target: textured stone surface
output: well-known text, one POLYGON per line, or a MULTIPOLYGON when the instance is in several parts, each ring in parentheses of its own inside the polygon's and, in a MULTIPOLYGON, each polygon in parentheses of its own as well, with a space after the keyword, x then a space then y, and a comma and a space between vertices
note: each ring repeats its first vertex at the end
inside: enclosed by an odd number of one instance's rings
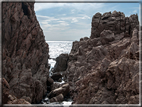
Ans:
POLYGON ((52 73, 54 74, 50 77, 55 81, 60 81, 58 80, 62 79, 62 75, 59 73, 52 73))
POLYGON ((118 12, 114 11, 113 13, 108 12, 103 14, 97 13, 93 16, 92 23, 92 30, 90 38, 82 38, 78 41, 73 42, 73 46, 70 54, 69 55, 68 68, 67 66, 65 77, 64 75, 65 80, 70 84, 70 90, 73 100, 73 104, 138 104, 139 102, 139 62, 140 64, 139 57, 139 42, 138 15, 131 15, 130 17, 126 17, 122 12, 118 12))
POLYGON ((57 96, 50 99, 50 102, 60 102, 64 100, 64 96, 61 94, 57 95, 57 96))
POLYGON ((10 87, 7 81, 6 81, 6 79, 4 78, 2 79, 0 78, 0 85, 2 85, 2 91, 3 91, 3 94, 2 94, 2 102, 3 104, 31 104, 29 102, 24 99, 17 99, 14 95, 12 95, 9 93, 10 87), (1 84, 2 83, 2 84, 1 84))
POLYGON ((2 3, 2 13, 3 11, 2 20, 2 44, 3 48, 2 59, 3 64, 2 75, 7 81, 9 84, 10 88, 9 92, 11 93, 18 98, 18 99, 23 98, 26 100, 30 101, 30 103, 36 103, 40 101, 43 97, 47 91, 47 81, 49 76, 48 57, 49 57, 48 52, 49 52, 48 45, 45 41, 42 29, 41 29, 39 24, 35 15, 34 7, 34 3, 25 3, 27 2, 20 3, 16 2, 10 3, 2 3))
POLYGON ((48 96, 50 98, 54 97, 60 94, 63 94, 65 96, 69 93, 70 87, 69 89, 69 84, 67 83, 60 86, 61 87, 56 88, 49 93, 48 96))
POLYGON ((54 67, 53 72, 61 72, 66 70, 67 66, 68 58, 68 54, 60 54, 56 59, 56 63, 54 67))
POLYGON ((112 33, 119 34, 123 32, 128 36, 132 35, 132 32, 135 27, 138 28, 138 24, 139 24, 138 20, 138 16, 136 15, 132 15, 129 17, 125 17, 124 13, 120 12, 119 12, 113 11, 115 12, 110 13, 112 12, 107 12, 102 15, 101 13, 97 13, 93 16, 92 21, 91 37, 91 38, 100 37, 100 33, 104 30, 110 30, 114 32, 112 33))

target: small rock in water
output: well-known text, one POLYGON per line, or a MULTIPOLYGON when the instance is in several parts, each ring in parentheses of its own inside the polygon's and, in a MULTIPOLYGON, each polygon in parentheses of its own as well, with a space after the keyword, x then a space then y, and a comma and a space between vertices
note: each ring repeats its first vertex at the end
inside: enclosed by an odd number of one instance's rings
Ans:
POLYGON ((63 94, 59 94, 59 95, 50 99, 50 102, 59 102, 63 101, 64 97, 63 94))
POLYGON ((68 57, 69 59, 68 54, 60 54, 56 59, 56 64, 55 64, 53 72, 58 72, 65 71, 67 67, 68 57))
POLYGON ((49 99, 50 98, 54 97, 60 94, 63 94, 65 97, 69 92, 70 88, 68 83, 64 84, 60 87, 51 91, 48 95, 49 99))

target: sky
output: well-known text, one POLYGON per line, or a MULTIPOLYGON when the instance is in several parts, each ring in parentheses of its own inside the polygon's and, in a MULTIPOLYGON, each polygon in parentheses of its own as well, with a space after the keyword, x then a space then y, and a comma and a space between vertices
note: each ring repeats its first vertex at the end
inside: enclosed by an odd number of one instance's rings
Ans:
POLYGON ((91 33, 91 26, 92 18, 95 13, 99 12, 102 14, 106 12, 113 12, 114 10, 123 12, 124 13, 126 17, 131 15, 132 14, 138 14, 139 17, 139 14, 140 4, 138 3, 35 3, 34 7, 36 15, 41 27, 43 30, 45 36, 45 40, 48 41, 64 41, 73 40, 71 41, 79 40, 84 37, 90 37, 91 33))

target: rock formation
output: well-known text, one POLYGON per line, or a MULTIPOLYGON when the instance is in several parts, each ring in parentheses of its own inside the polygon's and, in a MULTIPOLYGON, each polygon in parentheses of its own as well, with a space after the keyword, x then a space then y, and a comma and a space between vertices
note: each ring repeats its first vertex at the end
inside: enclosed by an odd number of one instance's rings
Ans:
POLYGON ((103 14, 97 13, 93 16, 92 21, 92 29, 90 38, 82 38, 78 41, 73 42, 73 46, 69 56, 68 66, 66 70, 66 74, 64 77, 66 81, 70 83, 70 90, 73 100, 74 105, 75 104, 139 104, 139 28, 138 15, 131 15, 130 17, 126 17, 122 12, 118 12, 114 11, 113 13, 109 12, 103 14))
POLYGON ((69 89, 70 91, 69 87, 70 88, 68 83, 60 85, 61 84, 56 84, 56 83, 52 85, 52 90, 48 95, 49 99, 50 97, 50 102, 59 102, 63 101, 65 96, 69 94, 69 89))
POLYGON ((34 4, 32 1, 31 3, 21 2, 20 3, 16 2, 10 3, 3 2, 2 5, 2 48, 2 64, 3 62, 2 76, 5 78, 9 85, 9 93, 13 95, 19 99, 24 99, 31 103, 38 103, 43 97, 47 91, 47 86, 49 74, 48 60, 49 54, 48 56, 49 49, 48 45, 45 41, 43 32, 39 24, 35 15, 34 8, 34 4))
POLYGON ((69 54, 60 54, 56 59, 56 63, 54 67, 53 72, 61 72, 66 70, 67 69, 68 55, 69 54))
POLYGON ((2 82, 2 87, 3 93, 2 97, 3 101, 2 103, 5 104, 27 104, 32 105, 24 99, 18 99, 13 95, 12 95, 9 93, 10 87, 8 83, 5 79, 6 78, 0 79, 0 86, 2 82))
POLYGON ((62 75, 59 73, 55 73, 50 77, 55 81, 59 81, 62 82, 59 80, 62 80, 62 75))
POLYGON ((100 37, 100 33, 104 30, 111 30, 113 33, 118 34, 122 33, 122 32, 126 33, 124 34, 130 36, 132 35, 133 28, 135 28, 135 26, 138 30, 139 26, 138 25, 139 23, 137 19, 138 19, 138 16, 136 15, 132 15, 129 17, 125 17, 124 13, 123 12, 119 12, 113 11, 115 12, 110 13, 112 12, 107 12, 102 15, 103 14, 97 13, 95 14, 92 19, 92 23, 91 36, 90 38, 93 38, 100 37))

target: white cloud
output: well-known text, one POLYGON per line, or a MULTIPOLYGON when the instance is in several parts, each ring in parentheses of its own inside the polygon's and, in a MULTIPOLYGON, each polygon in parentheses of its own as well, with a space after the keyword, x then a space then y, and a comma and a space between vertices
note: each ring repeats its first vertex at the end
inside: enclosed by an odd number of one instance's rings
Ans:
POLYGON ((62 6, 66 7, 70 7, 74 9, 72 10, 71 9, 71 13, 74 13, 76 10, 75 9, 82 10, 98 9, 103 7, 104 5, 104 3, 35 3, 35 11, 39 11, 45 9, 47 9, 55 7, 64 7, 62 6))
MULTIPOLYGON (((95 13, 99 12, 102 14, 105 12, 109 12, 109 11, 113 12, 114 10, 121 11, 120 5, 115 4, 115 6, 113 3, 110 5, 102 3, 43 3, 43 5, 40 3, 35 3, 35 10, 37 11, 45 9, 47 9, 55 7, 62 7, 58 9, 60 10, 60 11, 54 14, 54 11, 52 15, 48 14, 43 14, 48 16, 37 15, 37 17, 44 32, 47 41, 48 40, 72 40, 86 36, 88 36, 89 38, 91 31, 91 21, 92 17, 95 13), (63 11, 61 11, 65 9, 69 9, 66 12, 66 13, 63 11), (68 13, 69 12, 71 13, 68 13)), ((132 12, 138 12, 136 8, 131 11, 132 12)), ((129 11, 124 14, 128 13, 126 14, 130 15, 129 11)), ((40 12, 36 12, 39 14, 40 14, 40 12)), ((42 11, 41 14, 43 13, 42 11)))
POLYGON ((131 13, 137 13, 137 10, 135 10, 131 13))
POLYGON ((79 21, 75 18, 72 18, 72 19, 71 23, 75 23, 79 21))
POLYGON ((64 5, 64 3, 35 3, 35 11, 37 11, 50 8, 56 7, 60 7, 64 5))
POLYGON ((92 19, 88 16, 86 15, 81 18, 83 19, 92 19))

